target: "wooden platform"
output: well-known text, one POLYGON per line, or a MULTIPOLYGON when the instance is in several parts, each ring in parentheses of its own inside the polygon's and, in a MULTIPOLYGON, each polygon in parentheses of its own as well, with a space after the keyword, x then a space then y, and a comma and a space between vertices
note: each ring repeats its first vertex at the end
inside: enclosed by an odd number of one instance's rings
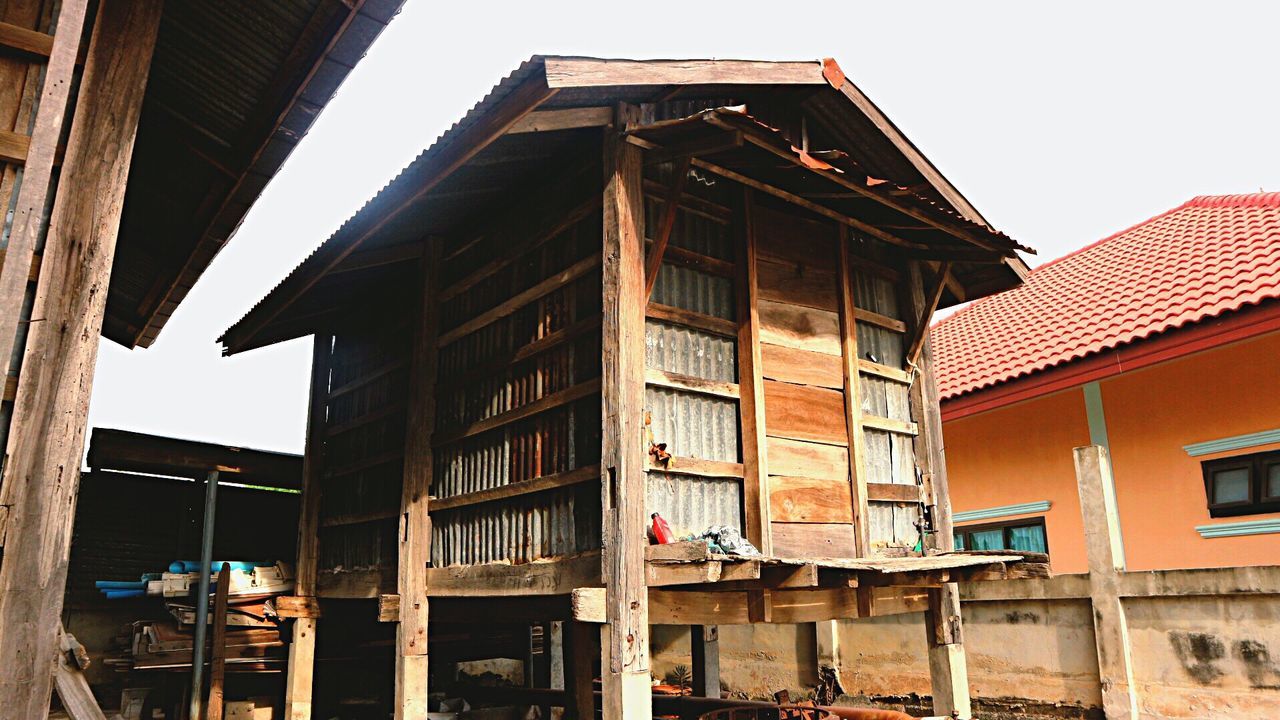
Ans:
POLYGON ((714 555, 700 542, 648 547, 646 570, 649 587, 676 587, 711 591, 781 589, 813 587, 838 588, 878 587, 938 587, 945 583, 1014 579, 1050 576, 1047 555, 1034 553, 984 552, 957 552, 919 557, 853 559, 847 558, 815 558, 799 559, 714 555))
MULTIPOLYGON (((793 559, 774 557, 746 557, 712 554, 706 544, 689 542, 647 547, 646 568, 651 624, 737 624, 757 622, 790 623, 925 611, 928 591, 947 583, 1049 577, 1048 557, 1039 553, 957 552, 919 557, 853 559, 845 558, 793 559)), ((509 619, 573 620, 600 623, 606 621, 599 552, 524 564, 495 564, 430 568, 426 575, 434 622, 484 622, 498 613, 509 619)))

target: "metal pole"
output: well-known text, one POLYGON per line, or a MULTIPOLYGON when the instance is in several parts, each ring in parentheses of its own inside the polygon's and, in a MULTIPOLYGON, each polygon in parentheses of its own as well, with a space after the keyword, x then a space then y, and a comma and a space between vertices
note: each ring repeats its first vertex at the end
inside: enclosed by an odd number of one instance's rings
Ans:
POLYGON ((191 692, 188 717, 192 720, 201 719, 204 659, 208 623, 209 597, 217 491, 219 472, 215 470, 207 473, 202 532, 201 564, 198 591, 196 602, 196 613, 192 657, 192 669, 191 692))

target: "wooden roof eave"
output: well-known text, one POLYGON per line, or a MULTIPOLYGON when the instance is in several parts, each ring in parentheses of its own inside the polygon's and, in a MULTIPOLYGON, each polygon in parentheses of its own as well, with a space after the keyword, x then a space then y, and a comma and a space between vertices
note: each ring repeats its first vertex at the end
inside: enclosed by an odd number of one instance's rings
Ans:
MULTIPOLYGON (((426 153, 386 187, 391 189, 410 173, 421 176, 412 193, 405 194, 362 228, 362 212, 353 217, 244 317, 219 338, 227 355, 238 353, 249 348, 253 336, 268 325, 290 304, 357 250, 365 240, 375 235, 390 221, 423 196, 558 91, 548 87, 544 73, 538 72, 523 80, 520 85, 495 104, 479 121, 464 129, 434 153, 426 153)), ((371 208, 376 198, 364 207, 371 208)))

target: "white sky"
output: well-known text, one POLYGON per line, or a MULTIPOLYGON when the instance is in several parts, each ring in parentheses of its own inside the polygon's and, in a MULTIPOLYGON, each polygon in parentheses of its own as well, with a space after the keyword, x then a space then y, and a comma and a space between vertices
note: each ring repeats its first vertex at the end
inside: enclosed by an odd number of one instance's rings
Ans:
POLYGON ((386 182, 522 60, 535 53, 645 58, 815 59, 830 55, 995 226, 1040 251, 1034 266, 1200 195, 1280 190, 1280 3, 1096 3, 964 2, 862 3, 646 2, 439 3, 411 0, 362 61, 149 350, 127 351, 107 340, 101 345, 89 424, 297 453, 303 444, 310 343, 303 339, 223 359, 214 340, 386 182))

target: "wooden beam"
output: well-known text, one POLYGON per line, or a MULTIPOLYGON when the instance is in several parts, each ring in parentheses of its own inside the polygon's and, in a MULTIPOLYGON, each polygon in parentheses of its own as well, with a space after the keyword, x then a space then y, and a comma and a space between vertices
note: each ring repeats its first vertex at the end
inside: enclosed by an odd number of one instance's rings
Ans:
POLYGON ((650 60, 646 61, 559 57, 546 59, 545 64, 548 85, 555 88, 617 86, 628 85, 805 85, 820 86, 825 84, 820 62, 787 62, 736 60, 650 60))
POLYGON ((664 260, 669 263, 686 267, 706 273, 728 278, 733 278, 735 274, 734 263, 705 255, 683 248, 669 245, 664 255, 664 260))
POLYGON ((557 89, 548 87, 544 75, 534 74, 493 106, 478 122, 457 133, 450 141, 412 171, 421 180, 416 185, 416 190, 376 220, 370 218, 347 225, 353 237, 331 238, 314 253, 304 266, 288 276, 274 292, 221 338, 230 352, 234 352, 270 323, 287 307, 371 237, 375 236, 416 201, 420 199, 519 121, 556 93, 557 89))
POLYGON ((442 432, 434 442, 438 446, 454 442, 486 432, 568 404, 597 393, 601 390, 602 381, 596 378, 550 394, 525 405, 447 432, 442 432))
POLYGON ((648 318, 681 325, 726 337, 735 337, 737 333, 737 324, 731 321, 697 312, 651 302, 647 306, 645 316, 648 318))
POLYGON ((562 109, 533 111, 515 123, 505 133, 509 135, 542 132, 547 132, 594 127, 605 127, 613 122, 613 109, 609 107, 580 107, 562 109))
POLYGON ((16 164, 24 164, 27 158, 31 141, 31 137, 23 134, 4 130, 0 130, 0 161, 16 164))
MULTIPOLYGON (((7 308, 0 315, 0 376, 13 375, 11 365, 19 315, 16 309, 22 307, 25 301, 32 258, 43 226, 42 220, 49 196, 52 173, 58 144, 62 134, 87 5, 87 0, 64 0, 57 18, 58 36, 51 42, 48 62, 29 145, 24 157, 23 180, 16 199, 5 261, 0 267, 0 308, 7 308)), ((12 32, 5 39, 14 40, 12 32)))
POLYGON ((907 339, 907 362, 909 366, 914 366, 918 360, 928 331, 930 322, 940 300, 942 293, 946 286, 946 279, 950 269, 950 261, 944 261, 938 267, 926 290, 923 300, 922 307, 918 308, 918 313, 915 318, 915 322, 907 339))
POLYGON ((583 259, 566 269, 509 298, 498 305, 439 335, 437 341, 438 347, 444 347, 461 338, 513 313, 528 304, 586 275, 597 267, 600 261, 594 254, 583 259))
POLYGON ((64 710, 71 720, 107 720, 96 699, 82 671, 86 666, 73 662, 72 658, 85 651, 70 633, 65 633, 60 624, 61 641, 54 676, 55 688, 64 710))
POLYGON ((420 296, 411 352, 400 516, 397 583, 400 600, 396 644, 395 702, 393 708, 395 720, 425 717, 428 710, 428 606, 426 571, 431 558, 432 529, 429 514, 429 497, 434 469, 433 444, 436 416, 436 375, 438 354, 440 238, 427 238, 420 267, 420 296))
POLYGON ((828 77, 833 79, 832 85, 852 103, 899 151, 910 162, 932 187, 936 190, 963 216, 973 222, 985 225, 989 225, 980 214, 865 94, 851 82, 832 59, 825 59, 823 67, 829 67, 828 77))
POLYGON ((849 470, 855 554, 859 557, 871 556, 870 523, 868 504, 868 485, 866 467, 866 448, 863 427, 865 420, 862 410, 861 389, 855 296, 855 278, 848 259, 852 250, 847 226, 840 225, 837 247, 837 259, 840 305, 839 305, 844 405, 848 446, 849 470))
POLYGON ((417 260, 422 257, 423 248, 420 242, 414 242, 409 244, 380 248, 353 253, 336 266, 332 272, 334 274, 368 269, 417 260))
MULTIPOLYGON (((55 38, 48 34, 5 22, 0 22, 0 46, 7 48, 45 57, 50 57, 54 51, 55 38)), ((63 21, 72 18, 60 15, 58 19, 59 23, 59 30, 61 30, 63 21)))
MULTIPOLYGON (((45 718, 48 712, 68 564, 68 555, 84 441, 85 425, 115 245, 136 132, 162 8, 161 0, 106 0, 100 4, 90 44, 46 240, 33 317, 24 353, 8 441, 4 483, 0 490, 4 557, 0 572, 0 718, 45 718)), ((62 4, 55 50, 61 64, 73 61, 83 3, 68 0, 62 4)), ((15 234, 35 242, 44 205, 27 205, 20 196, 18 210, 32 215, 14 220, 15 234)), ((14 316, 23 294, 0 282, 0 318, 14 316)), ((30 261, 29 251, 15 252, 11 243, 5 270, 13 269, 24 287, 30 261)), ((54 90, 63 82, 70 83, 70 74, 50 71, 43 86, 55 114, 62 114, 54 90)), ((49 153, 50 166, 56 135, 51 124, 49 132, 31 150, 49 153)), ((39 187, 49 179, 41 170, 23 181, 39 187)), ((11 323, 4 328, 3 358, 12 346, 11 323)))
POLYGON ((709 138, 696 138, 692 140, 667 146, 650 151, 646 157, 646 164, 655 164, 677 160, 682 160, 686 162, 693 157, 705 158, 709 156, 729 150, 741 148, 744 143, 743 134, 737 130, 726 133, 718 134, 709 138))
POLYGON ((649 385, 691 393, 708 395, 730 399, 737 399, 740 394, 739 384, 735 383, 710 380, 685 374, 669 372, 654 368, 646 368, 645 375, 645 383, 649 385))
POLYGON ((744 474, 743 464, 723 461, 717 461, 679 456, 673 456, 667 464, 660 464, 650 455, 647 464, 647 470, 668 473, 720 478, 742 478, 744 474))
POLYGON ((861 415, 861 423, 864 427, 898 434, 909 435, 916 435, 918 432, 918 427, 916 423, 869 415, 861 415))
POLYGON ((430 512, 434 513, 446 510, 505 499, 580 484, 600 477, 600 465, 591 465, 559 473, 544 476, 487 489, 444 498, 431 498, 429 506, 430 512))
MULTIPOLYGON (((318 536, 326 413, 331 384, 332 335, 316 335, 313 339, 309 405, 303 464, 302 493, 300 506, 294 593, 297 597, 313 599, 317 592, 318 536)), ((286 674, 284 720, 310 720, 313 694, 315 649, 317 625, 315 617, 302 617, 294 621, 286 674)))
POLYGON ((646 593, 644 553, 648 517, 645 511, 645 459, 643 441, 645 305, 643 263, 644 215, 641 150, 623 141, 618 132, 639 121, 638 108, 620 104, 613 132, 606 132, 604 142, 602 388, 602 431, 603 579, 606 586, 607 624, 602 630, 603 720, 647 720, 651 717, 648 602, 646 593))
POLYGON ((667 246, 679 213, 679 199, 684 193, 689 171, 689 159, 685 157, 676 161, 672 169, 673 175, 664 201, 661 221, 654 236, 645 265, 645 281, 644 292, 646 301, 650 298, 657 280, 667 246))
POLYGON ((759 281, 757 262, 757 241, 754 224, 754 199, 750 188, 743 188, 736 225, 738 275, 735 280, 737 319, 736 330, 740 400, 739 404, 743 465, 743 495, 746 537, 765 555, 772 555, 772 545, 768 483, 768 466, 765 448, 766 426, 764 383, 760 336, 759 281))
POLYGON ((499 563, 451 566, 425 569, 424 583, 428 597, 460 597, 566 595, 577 588, 601 585, 601 554, 595 551, 575 556, 554 558, 521 564, 499 563))
POLYGON ((378 603, 377 616, 378 622, 399 622, 400 608, 400 598, 398 594, 383 593, 377 597, 378 603))
POLYGON ((1139 718, 1132 652, 1125 608, 1120 598, 1120 577, 1125 571, 1126 561, 1109 455, 1105 447, 1093 445, 1075 448, 1074 457, 1089 569, 1089 585, 1104 713, 1109 718, 1139 718))
MULTIPOLYGON (((1014 251, 1001 248, 994 243, 978 236, 969 228, 965 227, 958 222, 943 220, 927 212, 919 210, 907 203, 898 202, 893 197, 873 188, 860 184, 839 172, 816 172, 817 175, 896 211, 902 213, 931 227, 983 249, 1004 252, 1008 255, 1014 251)), ((799 156, 778 146, 770 138, 763 138, 751 133, 746 133, 747 141, 799 167, 804 167, 799 156)), ((709 121, 716 125, 724 122, 712 116, 708 116, 709 121)), ((889 234, 877 226, 877 233, 889 234)), ((724 127, 729 128, 733 127, 725 123, 724 127)))
POLYGON ((282 596, 274 597, 273 602, 277 616, 284 618, 319 618, 322 614, 320 603, 314 596, 282 596))
POLYGON ((871 501, 909 503, 918 503, 922 501, 920 489, 917 485, 911 484, 883 483, 867 483, 867 499, 871 501))

